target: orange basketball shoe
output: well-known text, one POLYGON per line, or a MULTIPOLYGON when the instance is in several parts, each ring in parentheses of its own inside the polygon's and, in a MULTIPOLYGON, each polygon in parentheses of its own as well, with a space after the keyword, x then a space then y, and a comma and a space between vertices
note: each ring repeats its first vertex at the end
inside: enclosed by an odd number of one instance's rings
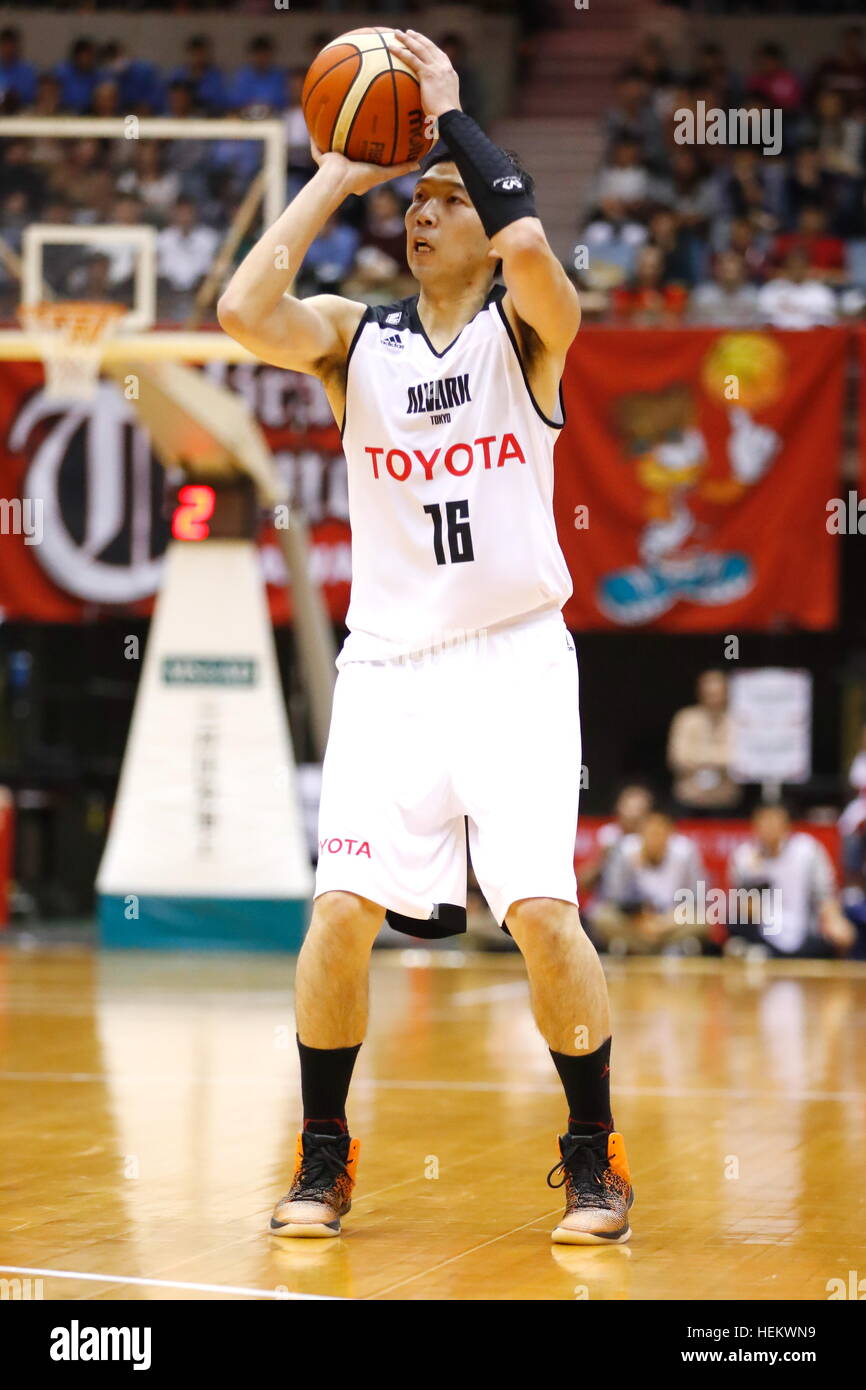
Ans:
POLYGON ((341 1217, 350 1211, 360 1144, 348 1135, 332 1136, 300 1131, 297 1138, 295 1166, 291 1189, 276 1205, 270 1221, 270 1233, 282 1237, 332 1237, 341 1234, 341 1217))
POLYGON ((630 1236, 628 1213, 634 1198, 623 1139, 621 1134, 605 1132, 597 1136, 562 1135, 559 1140, 560 1162, 548 1173, 547 1182, 551 1188, 566 1187, 566 1208, 564 1216, 552 1234, 553 1242, 571 1244, 612 1244, 625 1242, 630 1236), (562 1175, 559 1181, 551 1181, 558 1171, 562 1175))

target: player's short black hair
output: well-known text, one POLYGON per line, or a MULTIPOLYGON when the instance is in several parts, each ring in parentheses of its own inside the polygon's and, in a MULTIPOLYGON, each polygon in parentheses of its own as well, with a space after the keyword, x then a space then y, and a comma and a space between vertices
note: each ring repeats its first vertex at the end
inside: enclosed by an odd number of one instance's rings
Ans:
MULTIPOLYGON (((454 156, 444 143, 440 141, 421 161, 419 171, 419 178, 424 176, 435 165, 442 162, 454 162, 454 156)), ((526 190, 530 195, 534 192, 535 183, 531 174, 523 168, 516 153, 509 150, 504 151, 517 174, 522 178, 526 190)))

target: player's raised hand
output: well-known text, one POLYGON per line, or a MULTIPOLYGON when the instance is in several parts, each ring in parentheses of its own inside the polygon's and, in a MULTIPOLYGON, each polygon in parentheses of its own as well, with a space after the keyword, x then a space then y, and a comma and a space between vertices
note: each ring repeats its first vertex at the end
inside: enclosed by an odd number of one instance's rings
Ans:
POLYGON ((452 109, 460 109, 458 76, 446 54, 422 34, 412 30, 404 31, 397 29, 393 40, 389 44, 391 51, 405 63, 419 80, 422 104, 427 115, 437 117, 452 109))
POLYGON ((374 187, 389 180, 418 170, 419 166, 418 162, 410 162, 389 166, 385 166, 351 160, 339 153, 331 151, 323 152, 312 139, 310 143, 311 155, 319 168, 333 168, 339 171, 343 182, 346 195, 353 193, 359 195, 365 193, 374 187))

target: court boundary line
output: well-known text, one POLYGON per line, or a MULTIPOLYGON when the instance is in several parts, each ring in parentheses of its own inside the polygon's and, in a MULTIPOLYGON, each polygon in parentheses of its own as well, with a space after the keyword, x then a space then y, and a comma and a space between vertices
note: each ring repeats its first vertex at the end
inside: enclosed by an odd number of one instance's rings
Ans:
POLYGON ((277 1301, 348 1301, 337 1295, 308 1294, 289 1291, 284 1292, 227 1285, 210 1284, 191 1281, 179 1281, 137 1276, 109 1275, 77 1271, 68 1271, 46 1268, 0 1265, 0 1272, 24 1275, 78 1280, 88 1282, 98 1282, 116 1286, 142 1286, 194 1291, 221 1293, 250 1297, 271 1299, 277 1301))

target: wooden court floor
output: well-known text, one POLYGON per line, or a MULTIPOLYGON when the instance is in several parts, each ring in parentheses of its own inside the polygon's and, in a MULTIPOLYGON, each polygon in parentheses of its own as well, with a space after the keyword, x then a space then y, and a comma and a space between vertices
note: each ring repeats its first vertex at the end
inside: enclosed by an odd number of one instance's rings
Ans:
POLYGON ((44 1299, 107 1300, 288 1298, 500 1300, 827 1299, 831 1280, 866 1276, 866 966, 825 963, 779 964, 675 960, 611 962, 607 967, 615 1016, 613 1068, 616 1123, 626 1138, 636 1186, 632 1243, 608 1249, 553 1247, 548 1239, 561 1202, 545 1185, 565 1107, 546 1050, 532 1025, 520 958, 448 952, 377 952, 373 962, 371 1035, 361 1054, 348 1114, 362 1145, 356 1201, 340 1241, 282 1242, 265 1234, 270 1206, 287 1189, 299 1104, 291 999, 291 958, 97 953, 81 948, 0 948, 0 1265, 0 1279, 41 1279, 44 1299))

